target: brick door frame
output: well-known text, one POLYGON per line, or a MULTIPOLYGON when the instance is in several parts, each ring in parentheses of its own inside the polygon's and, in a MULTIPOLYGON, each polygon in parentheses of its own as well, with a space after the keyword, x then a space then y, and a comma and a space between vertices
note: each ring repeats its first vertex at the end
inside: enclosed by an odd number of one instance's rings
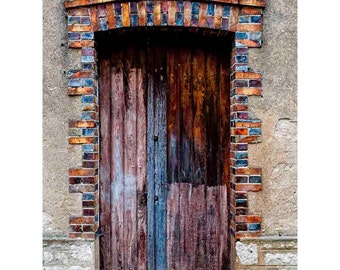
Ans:
POLYGON ((81 96, 82 106, 81 111, 82 119, 69 121, 69 144, 82 145, 82 167, 69 168, 69 192, 74 193, 82 193, 82 215, 69 218, 70 230, 68 238, 95 239, 99 231, 99 186, 100 182, 99 169, 99 91, 95 32, 140 27, 152 29, 157 28, 167 29, 172 28, 197 30, 214 35, 225 35, 232 31, 235 36, 231 53, 230 118, 230 193, 229 197, 230 221, 229 235, 231 239, 231 253, 235 247, 235 241, 244 237, 257 237, 261 235, 261 216, 251 214, 248 210, 248 191, 256 192, 262 190, 261 168, 252 168, 248 166, 248 144, 261 142, 261 120, 248 118, 248 96, 262 96, 261 73, 252 71, 248 66, 248 49, 261 47, 262 41, 263 19, 262 13, 265 6, 265 0, 216 0, 208 2, 200 1, 136 1, 120 2, 112 0, 74 0, 65 2, 68 25, 68 49, 81 51, 81 69, 68 71, 68 96, 81 96))

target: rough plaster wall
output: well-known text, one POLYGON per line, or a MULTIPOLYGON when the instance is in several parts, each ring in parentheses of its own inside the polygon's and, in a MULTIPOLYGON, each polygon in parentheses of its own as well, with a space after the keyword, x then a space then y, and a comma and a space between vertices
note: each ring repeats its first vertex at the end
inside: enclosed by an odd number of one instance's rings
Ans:
POLYGON ((43 233, 44 237, 64 237, 68 235, 68 221, 70 215, 79 215, 81 212, 81 199, 80 194, 69 194, 68 189, 68 168, 71 166, 77 166, 81 164, 81 150, 80 146, 72 146, 68 145, 68 121, 71 119, 80 119, 81 103, 80 98, 69 98, 67 95, 67 77, 65 73, 69 68, 80 68, 80 59, 79 52, 67 52, 67 31, 65 12, 63 5, 63 0, 44 0, 43 5, 43 106, 43 205, 43 233))
POLYGON ((263 218, 262 227, 264 235, 295 235, 297 231, 297 126, 297 35, 296 31, 297 15, 297 4, 296 0, 279 1, 275 0, 268 0, 264 15, 264 43, 262 49, 251 49, 249 55, 249 64, 252 69, 261 71, 263 75, 263 98, 252 97, 249 102, 250 116, 263 120, 262 143, 255 145, 250 145, 249 149, 250 165, 263 167, 263 190, 258 193, 249 193, 249 206, 251 212, 261 214, 263 218))

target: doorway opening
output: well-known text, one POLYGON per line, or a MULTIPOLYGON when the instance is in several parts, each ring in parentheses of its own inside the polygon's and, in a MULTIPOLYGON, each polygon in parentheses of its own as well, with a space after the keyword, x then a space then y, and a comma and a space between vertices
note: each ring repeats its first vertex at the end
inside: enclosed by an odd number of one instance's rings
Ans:
POLYGON ((101 269, 228 269, 229 239, 228 235, 229 227, 230 166, 229 161, 230 141, 230 57, 232 36, 227 35, 219 37, 190 30, 180 31, 170 29, 166 31, 135 30, 125 31, 109 31, 104 34, 96 32, 99 70, 100 136, 100 228, 103 235, 100 239, 101 261, 101 269))

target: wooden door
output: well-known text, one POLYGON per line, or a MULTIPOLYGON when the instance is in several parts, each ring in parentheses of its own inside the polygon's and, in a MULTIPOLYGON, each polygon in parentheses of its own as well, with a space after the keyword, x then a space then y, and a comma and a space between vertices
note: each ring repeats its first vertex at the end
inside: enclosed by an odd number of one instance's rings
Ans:
POLYGON ((179 269, 227 269, 228 239, 228 220, 229 146, 229 50, 227 46, 217 47, 207 42, 200 44, 198 39, 178 35, 171 39, 159 38, 145 35, 133 40, 126 38, 110 43, 100 53, 100 101, 101 145, 100 177, 101 181, 100 196, 100 221, 102 234, 101 241, 101 269, 148 269, 152 270, 179 269))

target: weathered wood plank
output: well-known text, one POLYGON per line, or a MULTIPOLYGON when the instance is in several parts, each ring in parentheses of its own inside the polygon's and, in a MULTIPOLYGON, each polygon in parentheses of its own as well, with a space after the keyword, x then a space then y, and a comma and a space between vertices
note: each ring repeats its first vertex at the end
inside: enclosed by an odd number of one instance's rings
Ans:
POLYGON ((146 118, 146 102, 145 98, 146 88, 146 73, 145 69, 146 67, 145 50, 138 50, 137 73, 136 91, 137 105, 137 122, 136 124, 137 128, 136 132, 137 140, 137 150, 136 154, 137 162, 137 234, 138 270, 147 270, 146 235, 146 217, 147 213, 146 198, 147 194, 146 185, 146 118))
POLYGON ((123 131, 125 103, 124 102, 124 89, 122 69, 122 52, 116 52, 111 59, 112 63, 112 70, 111 74, 112 78, 112 92, 111 96, 112 110, 112 128, 111 133, 112 161, 111 170, 112 186, 111 196, 112 204, 112 251, 113 249, 112 255, 113 269, 123 269, 125 260, 124 225, 124 168, 123 170, 124 162, 124 135, 123 131))
POLYGON ((100 239, 101 258, 102 268, 107 269, 112 269, 111 258, 112 254, 111 245, 111 196, 110 197, 111 189, 111 176, 110 172, 111 168, 111 144, 110 140, 111 122, 111 104, 110 100, 111 86, 111 73, 110 62, 107 56, 100 61, 100 66, 101 74, 99 82, 101 91, 99 92, 101 101, 100 112, 101 129, 100 130, 101 137, 100 152, 100 174, 101 178, 100 185, 100 224, 103 235, 100 239))
POLYGON ((137 167, 136 151, 137 145, 136 134, 137 106, 135 89, 136 91, 136 84, 137 80, 136 75, 136 68, 131 65, 134 57, 134 50, 130 46, 124 50, 122 71, 124 86, 124 102, 123 131, 124 135, 123 142, 124 168, 123 166, 124 182, 124 252, 123 250, 125 258, 124 265, 126 269, 135 269, 138 267, 137 256, 137 241, 136 237, 137 221, 137 215, 136 211, 137 203, 136 199, 137 185, 136 171, 137 167))
POLYGON ((168 101, 167 106, 167 129, 168 159, 168 178, 167 180, 168 184, 168 195, 169 197, 167 205, 167 230, 168 234, 167 245, 167 263, 168 269, 180 269, 180 252, 179 248, 180 232, 181 228, 179 226, 180 215, 179 210, 179 186, 175 183, 179 182, 179 149, 180 127, 178 124, 180 115, 179 100, 180 96, 178 83, 179 83, 177 63, 178 59, 175 57, 177 56, 175 48, 168 48, 167 53, 167 97, 168 101))
POLYGON ((147 60, 148 58, 147 67, 147 263, 148 269, 155 269, 155 222, 154 218, 155 214, 155 183, 154 185, 155 179, 154 174, 155 164, 154 157, 155 153, 154 148, 154 119, 155 115, 154 110, 154 68, 153 57, 150 56, 152 50, 149 47, 147 50, 147 60))
POLYGON ((166 187, 167 179, 167 136, 166 107, 167 103, 166 90, 166 70, 165 51, 162 46, 157 46, 154 50, 155 71, 154 76, 154 86, 155 116, 154 120, 155 124, 154 126, 155 142, 154 146, 155 148, 155 172, 154 170, 155 178, 155 253, 155 269, 166 269, 167 260, 166 247, 166 201, 167 191, 166 187))

